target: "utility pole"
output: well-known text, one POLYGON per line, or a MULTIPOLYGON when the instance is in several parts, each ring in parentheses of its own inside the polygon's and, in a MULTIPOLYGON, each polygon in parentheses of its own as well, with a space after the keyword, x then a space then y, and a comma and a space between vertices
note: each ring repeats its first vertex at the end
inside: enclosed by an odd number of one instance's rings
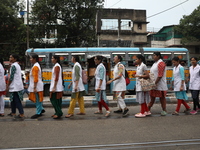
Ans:
POLYGON ((29 0, 27 0, 27 49, 29 49, 29 0))

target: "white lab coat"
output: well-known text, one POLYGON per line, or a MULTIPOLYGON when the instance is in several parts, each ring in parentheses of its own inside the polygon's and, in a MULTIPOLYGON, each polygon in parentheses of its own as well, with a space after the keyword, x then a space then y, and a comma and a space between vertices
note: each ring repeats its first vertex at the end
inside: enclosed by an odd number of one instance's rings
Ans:
POLYGON ((72 70, 72 92, 73 94, 75 92, 74 87, 75 89, 75 83, 76 79, 75 72, 75 67, 78 66, 79 66, 80 70, 80 78, 79 79, 77 92, 82 91, 84 91, 85 90, 82 79, 82 70, 81 66, 77 61, 74 65, 73 69, 72 70))
POLYGON ((99 72, 100 68, 102 68, 103 66, 104 70, 104 76, 101 87, 101 90, 106 90, 106 70, 105 66, 101 63, 97 66, 95 73, 96 82, 95 85, 95 90, 98 89, 100 80, 100 76, 99 72))
POLYGON ((6 89, 6 85, 4 75, 5 70, 4 69, 1 63, 0 64, 0 84, 1 82, 0 87, 0 91, 5 91, 6 89))
MULTIPOLYGON (((166 77, 166 68, 165 68, 163 76, 158 83, 155 90, 164 91, 168 90, 167 86, 166 77)), ((154 63, 150 70, 151 73, 154 73, 155 81, 157 79, 158 75, 158 65, 160 62, 164 62, 162 61, 164 60, 160 59, 158 61, 154 63)))
MULTIPOLYGON (((174 91, 180 91, 180 89, 182 82, 180 70, 180 68, 185 68, 183 67, 179 64, 178 66, 173 68, 173 72, 174 84, 174 91)), ((186 91, 186 86, 184 81, 184 83, 183 90, 186 91)))
POLYGON ((194 69, 192 65, 189 69, 191 70, 189 70, 190 72, 190 76, 189 89, 192 90, 200 90, 200 67, 197 63, 197 65, 194 69))
MULTIPOLYGON (((114 81, 113 82, 113 91, 126 91, 126 87, 125 74, 125 67, 123 70, 123 76, 120 78, 114 81)), ((114 78, 118 77, 119 72, 118 67, 120 65, 124 65, 120 63, 120 62, 118 63, 114 66, 114 68, 113 72, 114 78)))
POLYGON ((50 91, 52 91, 54 86, 55 82, 56 75, 54 70, 56 66, 57 68, 57 65, 60 69, 58 80, 56 88, 56 91, 54 92, 62 92, 63 91, 62 76, 62 70, 60 65, 58 64, 60 63, 56 63, 52 69, 52 74, 50 87, 50 91))

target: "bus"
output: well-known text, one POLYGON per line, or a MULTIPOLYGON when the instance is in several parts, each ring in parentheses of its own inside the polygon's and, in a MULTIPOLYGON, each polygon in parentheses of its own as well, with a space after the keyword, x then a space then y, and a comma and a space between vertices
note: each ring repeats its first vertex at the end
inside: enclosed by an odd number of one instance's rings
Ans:
MULTIPOLYGON (((96 67, 94 61, 94 57, 98 55, 103 56, 103 61, 106 67, 106 76, 107 80, 113 79, 113 70, 114 66, 113 59, 115 55, 120 55, 124 58, 122 62, 125 66, 129 76, 131 82, 127 87, 127 91, 131 93, 135 93, 135 86, 136 80, 133 76, 136 71, 136 66, 134 62, 136 58, 136 55, 141 54, 146 58, 146 66, 150 69, 154 62, 153 59, 153 52, 160 52, 167 67, 167 72, 166 74, 168 87, 171 83, 173 67, 172 64, 171 59, 176 56, 185 62, 185 76, 189 76, 189 51, 185 48, 157 48, 143 47, 139 48, 133 47, 89 47, 87 48, 31 48, 26 50, 26 70, 30 70, 31 66, 30 61, 29 61, 31 53, 36 53, 39 57, 39 62, 41 66, 42 70, 42 74, 44 85, 44 94, 45 96, 49 95, 49 91, 51 76, 51 72, 53 65, 51 62, 52 55, 60 55, 61 64, 63 69, 64 87, 64 94, 71 94, 71 89, 68 89, 68 86, 71 81, 72 77, 72 69, 73 65, 71 62, 71 57, 74 55, 78 55, 81 61, 81 65, 87 72, 88 78, 88 82, 85 86, 86 92, 89 95, 94 95, 95 90, 94 89, 94 75, 96 67)), ((109 84, 107 88, 107 93, 112 93, 112 88, 113 84, 109 84)))

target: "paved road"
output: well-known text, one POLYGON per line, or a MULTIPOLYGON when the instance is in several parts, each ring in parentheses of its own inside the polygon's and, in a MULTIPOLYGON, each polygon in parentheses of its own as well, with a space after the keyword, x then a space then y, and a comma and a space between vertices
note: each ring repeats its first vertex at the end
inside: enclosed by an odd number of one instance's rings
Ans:
MULTIPOLYGON (((121 115, 112 113, 108 119, 102 115, 96 115, 92 113, 98 109, 96 107, 86 108, 86 116, 78 116, 76 115, 72 118, 67 119, 63 117, 59 120, 53 120, 50 116, 54 113, 53 108, 45 108, 46 112, 43 116, 38 119, 30 119, 30 116, 35 113, 35 108, 25 108, 26 119, 16 119, 7 116, 0 118, 0 148, 13 148, 20 149, 18 148, 51 149, 134 149, 167 149, 165 150, 174 149, 198 149, 200 144, 200 134, 198 134, 200 122, 200 113, 196 115, 189 115, 182 113, 178 116, 172 116, 170 113, 173 112, 176 106, 175 104, 168 104, 167 107, 169 114, 166 117, 160 116, 161 109, 159 104, 155 104, 152 110, 153 115, 151 117, 141 118, 135 118, 133 114, 139 112, 140 106, 129 106, 130 112, 129 116, 125 118, 121 117, 121 115)), ((10 109, 6 107, 5 114, 9 114, 10 109)), ((67 108, 63 108, 64 114, 67 114, 67 108)), ((182 105, 181 112, 184 109, 182 105)), ((78 112, 77 108, 74 112, 78 112)), ((112 110, 117 109, 113 107, 112 110)))

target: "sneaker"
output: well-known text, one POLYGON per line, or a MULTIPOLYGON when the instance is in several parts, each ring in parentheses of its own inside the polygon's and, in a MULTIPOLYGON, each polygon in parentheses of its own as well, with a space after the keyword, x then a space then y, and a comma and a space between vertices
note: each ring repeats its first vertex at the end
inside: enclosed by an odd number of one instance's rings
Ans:
POLYGON ((166 111, 162 111, 161 114, 161 116, 166 116, 167 114, 167 112, 166 111))
POLYGON ((114 113, 122 113, 123 111, 119 109, 119 110, 114 111, 114 113))
POLYGON ((191 113, 190 114, 194 115, 197 114, 197 111, 193 110, 189 112, 191 113))
POLYGON ((39 114, 36 114, 32 116, 31 115, 31 119, 35 119, 43 115, 39 114))
POLYGON ((123 113, 123 117, 127 116, 128 114, 129 109, 127 109, 129 108, 125 109, 123 113))
POLYGON ((200 108, 196 108, 196 111, 199 112, 200 112, 200 108))
POLYGON ((144 114, 140 113, 139 113, 135 114, 136 119, 137 118, 141 118, 146 117, 145 112, 144 114))
POLYGON ((150 116, 151 114, 151 112, 150 111, 143 113, 147 116, 150 116))

